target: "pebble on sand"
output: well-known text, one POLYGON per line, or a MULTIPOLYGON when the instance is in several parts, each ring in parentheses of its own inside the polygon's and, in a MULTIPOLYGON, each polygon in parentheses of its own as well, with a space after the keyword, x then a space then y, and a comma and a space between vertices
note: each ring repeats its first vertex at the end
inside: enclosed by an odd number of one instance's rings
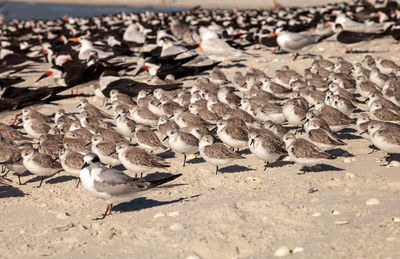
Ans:
POLYGON ((371 198, 367 200, 366 203, 367 206, 379 205, 380 203, 381 202, 377 199, 375 198, 371 198))

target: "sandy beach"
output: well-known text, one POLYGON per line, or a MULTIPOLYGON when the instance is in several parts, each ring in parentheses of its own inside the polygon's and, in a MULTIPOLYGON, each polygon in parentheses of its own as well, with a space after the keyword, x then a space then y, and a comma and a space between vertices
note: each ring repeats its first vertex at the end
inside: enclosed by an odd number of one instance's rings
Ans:
MULTIPOLYGON (((100 222, 91 220, 102 213, 107 205, 105 201, 90 196, 82 186, 75 188, 77 178, 62 172, 46 180, 41 188, 35 188, 41 179, 27 172, 21 179, 27 184, 19 186, 17 176, 9 174, 13 187, 0 186, 0 231, 1 237, 0 258, 181 258, 193 259, 202 258, 272 258, 279 247, 286 246, 293 252, 289 258, 400 258, 400 163, 395 161, 390 167, 384 165, 385 152, 379 151, 370 154, 370 142, 360 137, 355 130, 342 135, 342 139, 347 145, 342 148, 353 156, 340 155, 315 172, 300 174, 301 165, 295 164, 287 158, 272 165, 263 172, 263 162, 254 157, 250 152, 243 152, 244 159, 221 169, 221 174, 214 174, 215 168, 199 157, 191 156, 186 167, 182 167, 182 156, 160 150, 155 152, 171 163, 171 167, 166 170, 155 170, 149 174, 170 173, 183 173, 175 182, 184 185, 164 190, 156 190, 129 202, 115 205, 113 215, 100 222), (372 198, 379 200, 379 204, 369 206, 366 201, 372 198)), ((293 62, 290 54, 276 55, 260 46, 247 51, 258 56, 247 58, 238 66, 226 66, 222 69, 230 80, 236 71, 244 73, 250 68, 262 69, 269 76, 274 76, 274 71, 286 65, 302 74, 311 64, 313 60, 300 58, 293 62)), ((392 43, 391 36, 382 39, 369 41, 357 48, 361 50, 368 50, 373 57, 382 56, 400 64, 400 46, 392 43)), ((312 47, 308 52, 321 55, 332 60, 339 55, 353 63, 361 61, 366 54, 345 54, 345 47, 331 38, 312 47)), ((47 63, 34 67, 33 72, 25 72, 18 74, 27 80, 20 86, 38 86, 53 85, 51 78, 35 83, 36 79, 50 67, 47 63)), ((56 105, 38 105, 34 108, 47 115, 52 115, 57 108, 63 108, 68 112, 77 111, 78 98, 61 101, 56 105)), ((1 112, 0 122, 11 124, 17 111, 1 112)), ((93 83, 75 87, 82 93, 93 93, 93 83)), ((184 81, 185 88, 192 86, 199 77, 192 77, 184 81)), ((192 0, 170 2, 179 6, 184 5, 192 0)), ((100 100, 90 96, 89 101, 100 106, 100 100)), ((135 1, 117 1, 113 4, 134 3, 135 1)), ((209 5, 202 2, 202 6, 213 7, 211 0, 209 5)), ((359 108, 368 110, 363 103, 359 108)))

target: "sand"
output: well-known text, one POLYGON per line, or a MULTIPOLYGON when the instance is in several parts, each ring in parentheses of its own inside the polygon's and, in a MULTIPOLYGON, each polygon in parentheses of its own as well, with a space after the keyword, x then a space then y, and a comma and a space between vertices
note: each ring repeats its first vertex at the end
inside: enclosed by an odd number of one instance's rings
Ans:
MULTIPOLYGON (((27 185, 17 186, 17 177, 10 174, 14 188, 0 187, 0 231, 1 235, 0 256, 7 258, 37 258, 47 256, 54 258, 223 258, 272 258, 277 247, 284 246, 299 252, 292 254, 292 258, 400 258, 400 223, 396 222, 400 216, 399 196, 400 192, 400 178, 399 167, 385 167, 382 158, 385 154, 381 151, 369 154, 368 141, 359 138, 357 133, 350 133, 353 137, 343 138, 347 145, 342 148, 355 156, 350 158, 338 157, 319 171, 298 175, 301 166, 287 160, 278 163, 264 172, 262 162, 248 153, 243 154, 247 158, 222 169, 220 174, 215 175, 213 166, 198 158, 190 160, 186 167, 182 168, 182 156, 164 152, 165 159, 171 162, 171 168, 156 172, 183 173, 175 182, 187 184, 175 188, 151 192, 128 203, 116 205, 113 214, 102 221, 90 220, 104 212, 106 205, 105 201, 90 196, 81 186, 75 190, 76 179, 63 172, 45 181, 40 189, 35 188, 40 178, 27 174, 21 178, 27 185), (366 201, 371 198, 379 199, 380 205, 367 206, 366 201)), ((223 68, 231 79, 235 71, 245 71, 251 67, 262 69, 270 76, 284 64, 301 72, 312 63, 312 59, 302 59, 292 62, 289 55, 273 55, 268 51, 259 50, 248 50, 261 56, 240 62, 247 67, 223 68)), ((392 45, 391 37, 366 43, 360 49, 374 51, 371 55, 389 58, 400 64, 399 45, 392 45)), ((363 60, 364 54, 344 54, 344 47, 335 41, 329 40, 313 47, 310 52, 328 57, 340 55, 352 62, 363 60)), ((61 107, 74 112, 79 99, 61 101, 59 106, 41 105, 35 107, 44 114, 52 114, 56 108, 61 107)), ((21 74, 27 81, 20 85, 35 85, 34 81, 48 67, 44 65, 37 68, 42 72, 21 74)), ((1 113, 0 121, 10 123, 16 111, 1 113)), ((79 89, 83 92, 92 92, 90 85, 79 89)), ((42 80, 40 85, 52 85, 51 80, 42 80)), ((189 79, 184 85, 189 86, 195 82, 189 79)), ((90 98, 91 103, 99 104, 98 100, 90 98)))

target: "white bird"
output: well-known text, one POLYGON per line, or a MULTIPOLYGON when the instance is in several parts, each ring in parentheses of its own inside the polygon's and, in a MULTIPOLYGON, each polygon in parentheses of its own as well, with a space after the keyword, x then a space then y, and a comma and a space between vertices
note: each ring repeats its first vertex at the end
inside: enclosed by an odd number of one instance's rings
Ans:
POLYGON ((205 27, 200 27, 199 31, 200 33, 201 43, 200 41, 199 46, 204 55, 213 60, 218 61, 224 61, 237 58, 244 57, 248 57, 252 55, 240 50, 233 48, 223 40, 219 38, 216 32, 212 31, 205 27))
MULTIPOLYGON (((80 177, 83 187, 93 196, 106 200, 108 204, 106 211, 102 216, 95 220, 99 220, 103 219, 107 216, 112 214, 112 208, 114 203, 126 202, 130 201, 139 194, 142 194, 150 189, 157 187, 162 184, 172 181, 182 175, 182 174, 173 175, 153 180, 146 180, 139 178, 133 178, 120 171, 113 169, 108 169, 101 164, 97 155, 93 153, 87 153, 84 157, 84 164, 80 173, 80 177)), ((163 186, 167 188, 172 186, 163 186)))

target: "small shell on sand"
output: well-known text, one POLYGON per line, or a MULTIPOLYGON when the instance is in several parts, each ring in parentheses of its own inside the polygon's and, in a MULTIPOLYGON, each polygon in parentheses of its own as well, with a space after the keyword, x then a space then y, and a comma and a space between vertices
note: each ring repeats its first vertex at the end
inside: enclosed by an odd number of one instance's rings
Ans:
POLYGON ((290 249, 286 246, 282 246, 280 247, 274 252, 274 256, 278 257, 282 257, 290 255, 291 253, 290 249))
POLYGON ((292 253, 297 253, 305 251, 304 250, 304 248, 302 247, 297 247, 293 249, 292 253))
POLYGON ((345 157, 347 158, 344 158, 343 162, 346 163, 348 163, 352 162, 352 159, 349 157, 345 157))
POLYGON ((367 206, 379 205, 380 203, 381 202, 377 199, 375 198, 371 198, 367 200, 366 203, 367 206))
POLYGON ((399 223, 400 221, 400 217, 393 217, 392 220, 394 222, 399 223))
POLYGON ((175 223, 171 224, 171 225, 169 229, 175 231, 180 231, 186 228, 186 226, 184 224, 180 223, 175 223))
POLYGON ((336 210, 332 210, 331 213, 333 215, 340 215, 341 213, 341 212, 336 210))
POLYGON ((345 220, 340 220, 342 221, 335 221, 334 224, 338 225, 342 225, 349 224, 349 221, 345 220))
POLYGON ((160 218, 165 216, 165 214, 161 212, 157 213, 152 217, 155 219, 160 218))
POLYGON ((167 212, 167 216, 172 217, 179 216, 180 215, 179 211, 173 211, 168 213, 167 212))

